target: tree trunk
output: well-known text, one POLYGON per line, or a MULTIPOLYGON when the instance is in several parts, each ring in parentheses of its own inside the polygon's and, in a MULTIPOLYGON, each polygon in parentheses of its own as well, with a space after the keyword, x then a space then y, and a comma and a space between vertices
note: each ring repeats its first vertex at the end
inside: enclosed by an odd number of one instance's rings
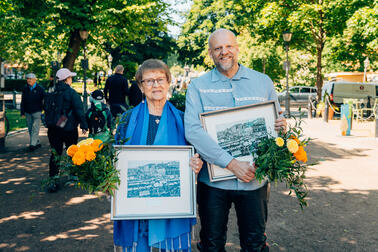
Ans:
MULTIPOLYGON (((319 13, 320 18, 319 25, 319 33, 316 39, 316 37, 315 36, 315 41, 317 41, 316 49, 317 51, 317 65, 316 84, 317 88, 318 100, 321 101, 321 89, 323 85, 322 64, 322 52, 324 48, 325 41, 325 37, 326 35, 323 27, 324 23, 323 22, 324 18, 324 14, 322 10, 320 10, 319 13)), ((320 0, 319 3, 321 5, 323 4, 323 0, 320 0)))
POLYGON ((318 99, 320 102, 321 98, 321 90, 323 83, 322 66, 322 54, 323 46, 319 45, 317 47, 317 68, 316 81, 317 91, 318 99))
POLYGON ((63 60, 63 67, 67 68, 71 71, 73 71, 74 64, 76 59, 78 56, 80 50, 81 44, 82 39, 80 37, 79 30, 73 30, 75 31, 71 31, 69 46, 67 50, 66 55, 63 60))

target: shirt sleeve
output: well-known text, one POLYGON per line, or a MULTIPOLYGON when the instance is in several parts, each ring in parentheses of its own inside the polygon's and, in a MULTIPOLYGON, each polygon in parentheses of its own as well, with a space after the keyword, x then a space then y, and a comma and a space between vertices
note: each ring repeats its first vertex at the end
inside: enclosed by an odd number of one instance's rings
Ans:
POLYGON ((70 90, 72 97, 72 104, 74 112, 77 117, 76 117, 80 124, 80 128, 86 130, 88 129, 88 126, 87 121, 85 116, 83 104, 79 95, 73 90, 74 89, 70 90))
POLYGON ((203 111, 202 107, 202 103, 198 91, 194 85, 194 83, 189 85, 186 96, 186 106, 184 118, 185 128, 185 135, 188 142, 192 144, 204 160, 208 162, 224 168, 229 164, 233 158, 229 153, 221 148, 208 134, 203 128, 200 119, 200 115, 203 111))
POLYGON ((274 87, 273 81, 267 76, 266 76, 268 80, 270 90, 268 100, 272 100, 276 102, 276 105, 279 113, 280 112, 282 111, 280 104, 278 100, 278 97, 274 87))

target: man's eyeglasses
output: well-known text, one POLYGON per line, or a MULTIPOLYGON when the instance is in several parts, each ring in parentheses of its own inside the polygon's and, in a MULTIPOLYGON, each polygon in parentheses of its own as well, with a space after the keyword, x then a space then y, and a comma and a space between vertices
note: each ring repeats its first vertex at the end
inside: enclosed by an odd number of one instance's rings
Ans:
POLYGON ((152 79, 153 78, 149 79, 145 79, 141 81, 142 83, 143 84, 149 87, 153 86, 154 84, 155 83, 156 83, 160 85, 166 84, 167 80, 167 78, 161 77, 162 78, 152 79))

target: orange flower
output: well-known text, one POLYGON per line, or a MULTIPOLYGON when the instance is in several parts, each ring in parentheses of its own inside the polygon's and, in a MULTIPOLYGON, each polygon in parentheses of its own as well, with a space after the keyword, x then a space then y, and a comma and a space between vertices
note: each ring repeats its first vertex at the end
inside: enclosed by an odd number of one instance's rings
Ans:
POLYGON ((79 151, 76 152, 72 159, 72 160, 74 164, 79 166, 83 164, 83 162, 84 164, 86 160, 85 157, 86 157, 85 153, 79 150, 79 151))
POLYGON ((67 150, 66 152, 68 156, 73 157, 74 155, 78 150, 78 146, 76 145, 71 145, 67 150))
POLYGON ((91 146, 89 145, 80 145, 78 150, 84 152, 85 153, 89 151, 93 150, 91 146))
POLYGON ((85 153, 85 158, 87 161, 91 161, 95 159, 96 157, 96 153, 95 155, 94 151, 89 151, 85 153))
POLYGON ((100 151, 103 147, 103 142, 101 140, 97 139, 95 139, 91 145, 92 149, 93 147, 94 152, 100 151))
POLYGON ((299 146, 299 148, 297 152, 295 154, 294 152, 294 157, 299 161, 301 161, 305 163, 307 162, 307 154, 304 150, 303 146, 299 146))

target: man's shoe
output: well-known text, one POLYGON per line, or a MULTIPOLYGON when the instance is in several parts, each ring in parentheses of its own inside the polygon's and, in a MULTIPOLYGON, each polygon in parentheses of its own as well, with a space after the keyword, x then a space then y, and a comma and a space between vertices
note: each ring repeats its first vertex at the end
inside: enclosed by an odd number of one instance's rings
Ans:
POLYGON ((36 149, 41 148, 41 144, 40 143, 36 145, 35 148, 36 149))
POLYGON ((31 145, 29 147, 30 152, 31 151, 33 151, 37 149, 37 146, 31 145))

